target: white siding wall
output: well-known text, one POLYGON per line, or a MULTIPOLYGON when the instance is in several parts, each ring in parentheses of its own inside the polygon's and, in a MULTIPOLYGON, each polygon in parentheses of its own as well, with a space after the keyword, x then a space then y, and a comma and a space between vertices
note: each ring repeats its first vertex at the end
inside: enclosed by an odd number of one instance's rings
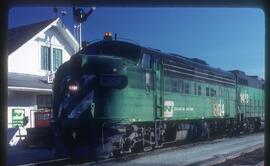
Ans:
POLYGON ((40 48, 43 44, 43 46, 48 46, 54 48, 58 48, 62 49, 62 58, 63 62, 67 61, 74 52, 69 47, 67 43, 63 37, 60 35, 57 29, 53 27, 38 36, 33 40, 30 41, 26 43, 14 52, 8 56, 8 71, 11 72, 22 73, 40 75, 46 75, 46 71, 41 70, 41 50, 40 48))
MULTIPOLYGON (((48 29, 43 30, 39 35, 32 39, 27 42, 19 48, 14 52, 8 56, 8 71, 11 72, 29 74, 38 75, 42 76, 46 75, 47 71, 41 70, 41 46, 47 46, 51 47, 51 54, 52 52, 52 48, 57 48, 62 49, 62 63, 70 59, 70 56, 74 54, 76 50, 74 50, 75 46, 70 46, 70 45, 59 31, 59 28, 62 28, 62 25, 57 23, 56 25, 54 22, 54 25, 48 29)), ((37 95, 43 93, 34 92, 8 91, 8 92, 8 128, 12 127, 12 109, 24 109, 25 113, 25 116, 28 116, 29 122, 26 126, 26 128, 30 127, 34 127, 34 114, 33 110, 37 110, 37 95)))

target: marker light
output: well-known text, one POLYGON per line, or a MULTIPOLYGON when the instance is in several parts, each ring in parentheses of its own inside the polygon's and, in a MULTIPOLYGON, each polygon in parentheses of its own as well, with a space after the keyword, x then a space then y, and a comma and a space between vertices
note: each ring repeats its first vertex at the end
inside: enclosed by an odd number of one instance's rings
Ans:
POLYGON ((112 40, 112 33, 110 32, 105 32, 104 36, 104 40, 112 40))
POLYGON ((105 32, 105 36, 112 36, 112 33, 110 32, 105 32))
POLYGON ((76 92, 78 89, 78 85, 74 84, 70 84, 72 85, 69 85, 69 90, 73 92, 76 92))

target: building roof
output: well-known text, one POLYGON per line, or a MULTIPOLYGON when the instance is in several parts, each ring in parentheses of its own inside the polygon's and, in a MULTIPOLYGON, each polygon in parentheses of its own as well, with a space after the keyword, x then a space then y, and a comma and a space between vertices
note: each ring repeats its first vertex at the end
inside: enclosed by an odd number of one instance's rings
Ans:
POLYGON ((48 26, 54 21, 58 18, 53 18, 55 19, 51 19, 35 23, 17 27, 13 28, 8 30, 8 55, 9 55, 25 43, 41 31, 48 26))
POLYGON ((51 91, 52 87, 52 84, 47 83, 47 76, 40 76, 28 74, 16 73, 9 72, 8 75, 8 88, 10 89, 23 90, 27 90, 34 91, 32 90, 41 91, 51 91))

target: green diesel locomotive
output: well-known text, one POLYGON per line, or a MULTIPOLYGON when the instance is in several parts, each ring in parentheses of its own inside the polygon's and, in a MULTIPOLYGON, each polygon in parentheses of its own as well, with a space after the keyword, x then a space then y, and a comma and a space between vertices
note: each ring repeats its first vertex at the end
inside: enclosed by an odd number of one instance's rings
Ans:
POLYGON ((116 154, 147 150, 164 145, 166 142, 214 137, 218 135, 233 134, 243 131, 259 130, 264 119, 264 81, 255 76, 248 76, 243 72, 237 70, 228 72, 211 67, 204 61, 196 58, 192 59, 174 54, 167 54, 155 49, 143 47, 133 43, 106 38, 100 41, 90 44, 75 55, 67 62, 60 66, 55 76, 53 90, 53 111, 55 138, 56 146, 59 152, 68 151, 68 147, 88 149, 87 154, 106 157, 116 154))

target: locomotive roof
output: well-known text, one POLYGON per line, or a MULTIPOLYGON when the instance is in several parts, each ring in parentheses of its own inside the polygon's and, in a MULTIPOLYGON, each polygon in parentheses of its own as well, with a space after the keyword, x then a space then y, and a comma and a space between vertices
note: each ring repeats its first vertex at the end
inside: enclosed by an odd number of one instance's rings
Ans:
MULTIPOLYGON (((134 60, 139 60, 142 51, 152 52, 151 53, 157 56, 161 56, 168 57, 164 59, 169 63, 175 63, 175 65, 182 65, 190 70, 197 72, 202 72, 206 74, 214 76, 219 78, 223 78, 229 80, 231 80, 231 84, 233 85, 233 81, 235 80, 237 76, 240 78, 239 76, 232 72, 222 70, 218 68, 215 68, 210 66, 204 61, 200 59, 196 58, 188 58, 181 55, 168 53, 165 53, 157 49, 149 48, 141 46, 136 43, 132 43, 124 41, 116 40, 100 40, 102 41, 95 42, 90 44, 82 50, 81 49, 80 53, 89 54, 114 54, 118 56, 128 58, 134 60)), ((261 88, 263 84, 261 80, 257 81, 252 77, 248 76, 244 78, 250 81, 248 81, 247 85, 252 86, 257 88, 261 88)))
POLYGON ((246 73, 242 71, 238 70, 232 70, 234 71, 229 71, 231 72, 235 75, 237 80, 238 84, 243 85, 250 86, 255 88, 264 89, 264 80, 259 78, 258 76, 250 76, 246 75, 246 73))
POLYGON ((235 83, 235 75, 230 72, 222 70, 218 68, 211 67, 204 61, 200 59, 196 58, 188 58, 181 55, 169 53, 164 53, 159 50, 151 48, 143 48, 149 50, 157 54, 161 54, 163 56, 168 57, 165 59, 165 63, 167 62, 169 66, 169 64, 181 66, 188 69, 194 73, 196 73, 196 76, 198 76, 198 73, 201 73, 205 76, 202 76, 208 79, 208 80, 219 79, 219 83, 223 82, 224 80, 228 80, 224 82, 230 81, 229 82, 230 85, 234 85, 235 83), (220 79, 223 78, 225 79, 220 79))
POLYGON ((234 75, 231 73, 227 71, 222 70, 218 68, 215 68, 210 66, 202 60, 195 58, 189 58, 176 54, 167 54, 168 58, 177 61, 185 62, 187 65, 195 70, 202 71, 213 74, 232 79, 235 79, 234 75))
POLYGON ((141 47, 138 45, 127 42, 121 41, 112 41, 102 40, 97 42, 89 44, 89 45, 82 49, 79 53, 86 54, 99 55, 103 54, 116 55, 122 57, 123 57, 137 61, 140 57, 141 51, 141 47))

